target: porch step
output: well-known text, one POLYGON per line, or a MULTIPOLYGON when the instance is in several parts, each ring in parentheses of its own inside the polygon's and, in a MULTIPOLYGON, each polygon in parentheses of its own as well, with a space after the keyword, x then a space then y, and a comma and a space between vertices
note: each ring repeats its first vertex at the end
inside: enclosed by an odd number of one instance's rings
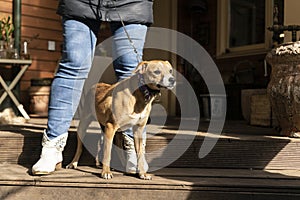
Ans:
MULTIPOLYGON (((208 124, 202 123, 191 144, 184 153, 183 151, 187 142, 185 135, 189 134, 188 128, 186 130, 177 131, 177 121, 171 121, 163 128, 154 125, 148 128, 149 132, 149 136, 147 143, 146 151, 150 153, 147 158, 151 168, 156 169, 160 167, 165 158, 171 160, 167 167, 184 168, 206 168, 239 169, 300 169, 300 139, 293 139, 276 136, 278 133, 272 129, 250 126, 242 122, 228 122, 225 126, 223 132, 218 141, 210 153, 205 157, 200 159, 198 156, 200 148, 206 135, 209 142, 213 142, 214 135, 205 132, 205 130, 208 124), (168 145, 175 145, 175 150, 182 151, 182 155, 177 158, 175 154, 169 153, 167 154, 163 148, 168 145), (154 134, 155 130, 159 132, 154 134)), ((18 164, 25 165, 33 165, 39 158, 41 150, 41 143, 42 133, 45 127, 45 120, 41 121, 34 119, 23 125, 0 125, 0 163, 18 164)), ((67 144, 64 153, 64 161, 63 165, 67 165, 72 159, 75 153, 76 145, 76 127, 71 128, 67 144)), ((95 161, 94 156, 88 151, 84 150, 79 165, 95 166, 95 161)), ((99 134, 94 134, 92 129, 85 139, 90 145, 94 147, 91 152, 96 151, 97 143, 99 139, 99 134)))
POLYGON ((259 200, 300 199, 300 174, 299 170, 269 170, 265 171, 259 170, 204 169, 190 168, 167 168, 154 172, 153 180, 147 181, 141 180, 135 177, 123 175, 122 173, 114 172, 114 178, 110 180, 105 180, 100 178, 100 170, 93 167, 84 166, 80 166, 78 170, 72 170, 62 169, 48 176, 37 177, 28 174, 28 168, 23 166, 11 164, 0 164, 0 198, 5 200, 26 199, 68 199, 100 199, 104 200, 109 199, 140 199, 147 200, 174 199, 179 200, 183 199, 196 200, 200 199, 202 200, 241 199, 246 200, 254 199, 259 200))

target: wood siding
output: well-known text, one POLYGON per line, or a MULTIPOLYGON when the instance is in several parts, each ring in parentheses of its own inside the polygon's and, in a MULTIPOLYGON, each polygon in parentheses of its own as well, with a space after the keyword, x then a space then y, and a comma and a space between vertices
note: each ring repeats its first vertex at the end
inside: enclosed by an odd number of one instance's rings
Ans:
MULTIPOLYGON (((29 40, 28 51, 33 62, 29 69, 22 78, 20 86, 21 96, 21 100, 25 107, 28 107, 29 103, 29 98, 28 91, 30 87, 30 80, 33 78, 52 78, 59 59, 61 55, 62 32, 60 18, 56 13, 56 11, 58 0, 51 0, 47 1, 37 0, 22 0, 22 4, 21 9, 22 13, 21 20, 21 43, 25 40, 29 40), (48 41, 55 41, 56 51, 48 51, 48 41)), ((5 17, 8 15, 12 15, 13 11, 13 0, 0 0, 0 18, 5 17)))

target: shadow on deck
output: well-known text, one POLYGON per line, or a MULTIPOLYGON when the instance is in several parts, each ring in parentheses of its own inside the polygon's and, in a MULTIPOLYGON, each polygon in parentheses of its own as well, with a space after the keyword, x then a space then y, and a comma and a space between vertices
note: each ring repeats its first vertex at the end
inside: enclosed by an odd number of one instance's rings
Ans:
MULTIPOLYGON (((94 167, 95 161, 93 153, 85 150, 80 161, 78 170, 61 170, 49 176, 41 177, 33 177, 28 174, 28 169, 38 160, 41 149, 40 144, 43 130, 46 126, 46 119, 32 119, 26 125, 6 125, 0 126, 0 158, 1 168, 0 183, 1 187, 0 191, 1 199, 14 199, 18 198, 47 199, 64 197, 64 199, 89 199, 97 197, 104 199, 125 199, 129 198, 160 199, 281 199, 298 199, 300 195, 300 160, 299 156, 300 148, 300 140, 280 137, 276 131, 270 128, 252 127, 241 121, 226 122, 222 133, 212 151, 204 158, 199 158, 199 151, 205 137, 212 138, 217 136, 206 132, 208 124, 207 122, 201 122, 199 128, 187 149, 185 139, 190 140, 190 133, 187 125, 186 130, 176 131, 180 122, 176 119, 169 119, 164 127, 154 124, 148 127, 149 137, 147 141, 147 157, 154 176, 152 181, 143 181, 116 171, 113 180, 104 180, 99 177, 100 170, 94 167), (182 155, 169 154, 168 147, 172 146, 183 151, 182 155), (168 158, 171 162, 165 168, 161 168, 161 163, 166 161, 162 158, 168 158), (183 137, 175 137, 179 135, 183 137)), ((76 126, 71 126, 67 145, 64 152, 64 166, 70 162, 75 152, 76 144, 76 126)), ((99 135, 92 132, 96 129, 92 127, 91 132, 86 138, 91 145, 95 144, 95 151, 99 135)))

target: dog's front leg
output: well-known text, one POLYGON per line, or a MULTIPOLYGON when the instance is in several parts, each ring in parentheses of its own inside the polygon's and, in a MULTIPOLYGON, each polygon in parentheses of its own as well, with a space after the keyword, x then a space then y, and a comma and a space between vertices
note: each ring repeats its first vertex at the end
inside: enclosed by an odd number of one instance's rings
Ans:
POLYGON ((116 130, 112 123, 107 123, 106 125, 104 138, 104 142, 103 161, 102 159, 103 167, 101 177, 105 179, 111 179, 113 176, 110 170, 111 153, 113 138, 116 130))
POLYGON ((134 126, 133 128, 134 136, 134 140, 135 148, 137 156, 138 169, 140 178, 146 180, 150 180, 152 179, 151 175, 147 174, 147 170, 145 164, 146 164, 145 151, 144 143, 146 143, 146 138, 147 137, 143 138, 143 132, 145 128, 145 126, 134 126))

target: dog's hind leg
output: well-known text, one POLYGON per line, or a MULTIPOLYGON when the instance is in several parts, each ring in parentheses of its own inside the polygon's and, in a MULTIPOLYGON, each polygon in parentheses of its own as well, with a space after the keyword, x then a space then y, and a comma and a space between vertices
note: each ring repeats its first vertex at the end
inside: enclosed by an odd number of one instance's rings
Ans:
POLYGON ((103 135, 105 134, 103 134, 105 132, 105 126, 104 126, 100 124, 101 129, 101 133, 102 133, 100 136, 100 137, 97 143, 97 152, 95 158, 95 163, 97 168, 101 168, 102 164, 101 166, 101 160, 100 162, 99 157, 103 157, 101 155, 101 147, 103 143, 103 135))
POLYGON ((109 123, 107 123, 105 129, 104 140, 104 144, 103 159, 102 161, 103 167, 101 175, 102 178, 107 179, 111 179, 113 176, 112 171, 111 173, 110 168, 111 154, 113 138, 117 129, 113 124, 109 123))
POLYGON ((89 126, 92 120, 94 119, 92 114, 87 115, 84 119, 80 120, 77 130, 77 146, 75 155, 71 163, 66 166, 67 169, 76 169, 78 165, 78 162, 82 153, 83 145, 82 140, 84 139, 87 129, 89 126))
POLYGON ((138 167, 139 175, 140 178, 146 180, 150 180, 152 179, 151 175, 147 174, 147 170, 145 154, 145 148, 146 138, 143 138, 143 132, 145 128, 145 126, 134 126, 133 129, 134 136, 135 150, 136 150, 138 167))

